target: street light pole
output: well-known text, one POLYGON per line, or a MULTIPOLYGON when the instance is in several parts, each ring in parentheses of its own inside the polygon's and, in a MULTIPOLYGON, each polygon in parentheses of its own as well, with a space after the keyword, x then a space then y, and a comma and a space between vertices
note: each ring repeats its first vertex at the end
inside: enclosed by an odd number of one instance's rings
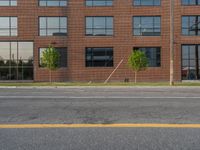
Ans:
POLYGON ((173 86, 174 84, 174 0, 170 0, 170 85, 173 86))

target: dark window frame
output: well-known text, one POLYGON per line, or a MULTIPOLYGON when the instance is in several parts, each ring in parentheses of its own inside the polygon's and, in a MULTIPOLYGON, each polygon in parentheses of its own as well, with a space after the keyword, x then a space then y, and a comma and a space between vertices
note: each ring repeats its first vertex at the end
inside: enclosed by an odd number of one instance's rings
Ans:
POLYGON ((181 18, 181 34, 184 36, 200 36, 200 27, 197 26, 200 26, 200 15, 183 15, 181 18), (194 25, 194 30, 195 34, 194 35, 189 33, 188 31, 189 34, 184 34, 183 31, 185 29, 187 29, 190 31, 193 31, 191 30, 189 30, 191 28, 192 30, 192 28, 194 25), (185 28, 187 27, 182 27, 184 26, 183 22, 183 18, 186 17, 187 17, 189 21, 188 20, 188 25, 189 27, 185 28), (195 17, 195 22, 191 27, 189 26, 190 20, 191 17, 195 17))
POLYGON ((181 47, 181 79, 184 80, 199 80, 200 78, 200 44, 182 44, 181 47), (192 66, 190 64, 191 62, 189 61, 194 60, 195 61, 195 65, 197 66, 194 67, 196 70, 196 77, 198 78, 194 79, 190 79, 190 75, 188 77, 188 79, 184 79, 183 76, 184 72, 183 69, 184 67, 188 67, 188 66, 184 66, 183 63, 183 61, 188 61, 187 64, 188 62, 189 67, 188 71, 189 75, 191 72, 190 66, 192 69, 192 66), (190 54, 191 52, 189 47, 191 46, 194 46, 195 48, 195 58, 191 59, 191 55, 190 54), (187 47, 189 48, 188 51, 188 58, 183 58, 183 47, 187 47))
MULTIPOLYGON (((150 49, 155 49, 157 53, 157 50, 159 50, 159 54, 155 54, 158 55, 160 56, 158 60, 156 59, 158 58, 153 59, 153 62, 154 63, 148 63, 151 64, 157 64, 157 61, 159 61, 159 65, 153 66, 147 66, 150 68, 158 68, 162 67, 162 54, 161 56, 162 52, 162 48, 160 47, 149 46, 147 47, 135 47, 134 46, 133 51, 136 50, 144 51, 140 49, 142 49, 146 48, 144 49, 152 48, 150 49)), ((149 59, 147 55, 148 61, 151 61, 152 61, 152 59, 150 60, 150 57, 149 59)), ((145 53, 147 51, 146 49, 145 53)))
POLYGON ((143 0, 140 0, 140 5, 135 5, 134 1, 135 3, 135 0, 132 0, 132 2, 133 6, 138 7, 143 7, 141 6, 148 7, 152 7, 152 6, 156 7, 159 6, 157 7, 161 6, 162 0, 158 0, 160 1, 159 5, 154 4, 157 3, 155 1, 157 0, 153 0, 153 5, 142 5, 141 2, 143 0))
MULTIPOLYGON (((64 63, 67 63, 63 66, 59 66, 58 68, 62 69, 63 68, 67 68, 68 66, 68 48, 66 47, 55 47, 56 50, 59 49, 65 50, 66 52, 66 62, 64 63)), ((47 47, 39 47, 38 50, 38 58, 39 62, 38 60, 38 65, 40 68, 44 68, 41 64, 41 52, 40 54, 41 49, 47 49, 47 47)), ((62 60, 63 59, 58 60, 61 62, 57 63, 61 65, 62 63, 61 64, 62 60)), ((62 54, 61 57, 63 56, 62 54)))
POLYGON ((161 21, 162 17, 160 16, 133 16, 132 19, 132 35, 135 36, 148 36, 149 37, 154 36, 152 37, 157 36, 155 37, 161 36, 162 32, 162 19, 161 21), (141 23, 141 18, 143 18, 144 17, 149 18, 147 17, 152 18, 153 18, 153 26, 155 26, 155 22, 154 22, 157 17, 160 19, 160 28, 154 28, 156 27, 150 28, 147 29, 153 29, 153 31, 155 31, 157 29, 161 30, 160 31, 158 35, 155 34, 157 32, 153 32, 151 33, 155 33, 151 35, 142 35, 142 29, 146 29, 141 27, 139 28, 135 28, 134 25, 134 18, 140 18, 140 25, 141 23), (135 35, 134 31, 136 30, 134 29, 139 29, 140 31, 140 35, 135 35))
POLYGON ((0 7, 5 7, 10 6, 8 7, 12 6, 11 7, 15 6, 13 7, 17 6, 17 0, 7 0, 9 4, 7 5, 1 5, 1 4, 0 2, 0 7), (12 5, 12 2, 16 2, 16 5, 12 5))
POLYGON ((50 36, 67 36, 68 34, 68 17, 66 16, 39 16, 38 18, 38 22, 39 26, 38 24, 39 30, 38 31, 38 35, 43 37, 50 36), (48 18, 59 18, 59 28, 47 28, 48 24, 48 18), (48 35, 48 30, 54 30, 55 29, 59 29, 59 31, 64 29, 65 30, 66 29, 66 33, 64 33, 61 35, 48 35), (45 18, 46 24, 46 28, 40 28, 40 18, 45 18), (66 18, 66 28, 61 28, 60 29, 61 23, 60 17, 61 18, 66 18), (45 35, 41 35, 41 30, 45 30, 46 32, 46 34, 45 35))
POLYGON ((113 6, 113 2, 115 0, 85 0, 85 6, 88 7, 112 7, 113 6), (106 3, 106 5, 97 5, 93 4, 96 2, 94 1, 102 1, 106 3), (87 5, 87 1, 91 1, 92 5, 87 5), (109 5, 107 1, 111 2, 112 4, 112 5, 109 5))
POLYGON ((85 67, 88 68, 110 68, 114 67, 114 48, 112 47, 86 47, 85 50, 85 67), (110 57, 112 57, 112 60, 104 60, 104 62, 105 64, 101 66, 100 65, 98 66, 99 65, 94 65, 94 59, 92 59, 92 57, 95 55, 90 56, 91 58, 91 64, 89 65, 89 61, 87 60, 88 54, 89 52, 86 51, 90 50, 93 54, 93 51, 96 49, 105 49, 105 56, 110 57), (107 53, 108 55, 108 51, 111 50, 112 48, 112 56, 106 55, 107 53))
POLYGON ((183 1, 184 0, 181 0, 181 5, 186 6, 199 6, 200 5, 200 1, 196 0, 195 0, 195 4, 190 4, 190 0, 186 0, 188 1, 188 4, 184 4, 183 1))
POLYGON ((110 37, 114 36, 114 17, 112 16, 85 16, 85 36, 97 36, 95 37, 100 36, 106 36, 110 37), (93 19, 92 24, 93 27, 94 25, 94 18, 101 18, 104 17, 105 19, 105 26, 107 26, 106 22, 107 24, 107 19, 105 18, 112 18, 112 28, 93 28, 95 27, 91 28, 87 28, 87 18, 92 18, 93 19), (105 33, 109 32, 108 31, 108 30, 112 30, 112 34, 101 34, 95 35, 94 32, 95 29, 99 29, 103 30, 101 29, 105 30, 105 33), (92 30, 92 34, 87 34, 87 30, 89 29, 92 30))
POLYGON ((9 47, 9 58, 7 59, 3 59, 3 61, 7 61, 8 62, 8 66, 0 66, 0 69, 8 69, 9 75, 10 76, 6 77, 10 79, 4 79, 6 80, 34 80, 34 48, 34 41, 24 40, 26 41, 21 41, 15 40, 11 41, 3 40, 5 41, 0 41, 0 43, 8 43, 9 47), (31 52, 32 54, 30 58, 32 59, 29 59, 25 58, 25 59, 20 57, 20 53, 21 54, 19 45, 23 43, 31 43, 33 47, 31 48, 33 48, 31 52), (23 73, 20 79, 19 74, 21 70, 24 74, 24 70, 22 69, 31 69, 29 73, 28 74, 32 73, 31 78, 27 79, 24 78, 23 73), (13 49, 12 48, 12 43, 16 43, 16 55, 15 59, 12 58, 12 54, 11 53, 13 49), (12 71, 17 71, 13 73, 16 73, 16 79, 15 78, 13 79, 12 73, 14 72, 12 71), (29 63, 31 62, 31 65, 23 66, 24 62, 25 62, 29 63), (30 62, 28 62, 29 60, 30 62))
POLYGON ((9 20, 9 27, 7 28, 0 28, 0 30, 8 30, 9 32, 9 34, 7 35, 0 35, 0 37, 17 37, 18 35, 18 17, 16 16, 0 16, 0 18, 8 18, 9 20), (17 28, 12 28, 12 18, 16 18, 17 22, 16 21, 17 25, 17 28), (12 35, 12 30, 15 30, 16 31, 16 35, 12 35))
POLYGON ((57 6, 58 5, 53 6, 49 6, 48 3, 48 1, 54 1, 52 0, 38 0, 38 6, 43 7, 67 7, 68 5, 68 0, 56 0, 59 1, 59 5, 57 6), (66 1, 66 5, 62 6, 61 3, 62 1, 66 1), (43 1, 47 4, 43 5, 40 5, 40 2, 43 1))

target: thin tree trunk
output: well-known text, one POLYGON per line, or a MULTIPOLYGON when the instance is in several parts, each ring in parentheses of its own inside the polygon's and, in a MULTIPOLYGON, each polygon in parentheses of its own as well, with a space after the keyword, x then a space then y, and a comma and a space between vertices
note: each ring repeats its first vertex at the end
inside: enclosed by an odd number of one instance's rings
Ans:
POLYGON ((49 71, 49 80, 51 84, 52 82, 52 73, 50 69, 49 71))
POLYGON ((137 71, 135 71, 135 83, 137 83, 137 71))

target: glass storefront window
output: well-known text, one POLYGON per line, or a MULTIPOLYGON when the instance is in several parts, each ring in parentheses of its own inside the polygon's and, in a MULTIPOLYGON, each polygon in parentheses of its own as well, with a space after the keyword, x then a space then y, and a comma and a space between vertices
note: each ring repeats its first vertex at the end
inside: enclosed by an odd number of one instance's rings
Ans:
POLYGON ((33 80, 33 42, 0 42, 0 80, 33 80))

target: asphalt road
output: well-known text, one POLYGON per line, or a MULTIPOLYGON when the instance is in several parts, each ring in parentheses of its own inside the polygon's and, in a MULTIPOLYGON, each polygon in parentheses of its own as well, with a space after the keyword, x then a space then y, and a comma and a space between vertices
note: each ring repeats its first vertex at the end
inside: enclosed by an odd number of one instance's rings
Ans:
MULTIPOLYGON (((141 124, 145 123, 168 124, 200 124, 200 87, 176 87, 172 88, 164 87, 156 87, 152 88, 146 87, 95 87, 83 87, 79 88, 72 87, 68 88, 0 88, 0 126, 4 124, 93 124, 141 124)), ((72 150, 129 150, 161 150, 194 150, 200 150, 200 129, 194 128, 56 128, 22 129, 16 128, 14 129, 0 129, 0 150, 72 150)))

